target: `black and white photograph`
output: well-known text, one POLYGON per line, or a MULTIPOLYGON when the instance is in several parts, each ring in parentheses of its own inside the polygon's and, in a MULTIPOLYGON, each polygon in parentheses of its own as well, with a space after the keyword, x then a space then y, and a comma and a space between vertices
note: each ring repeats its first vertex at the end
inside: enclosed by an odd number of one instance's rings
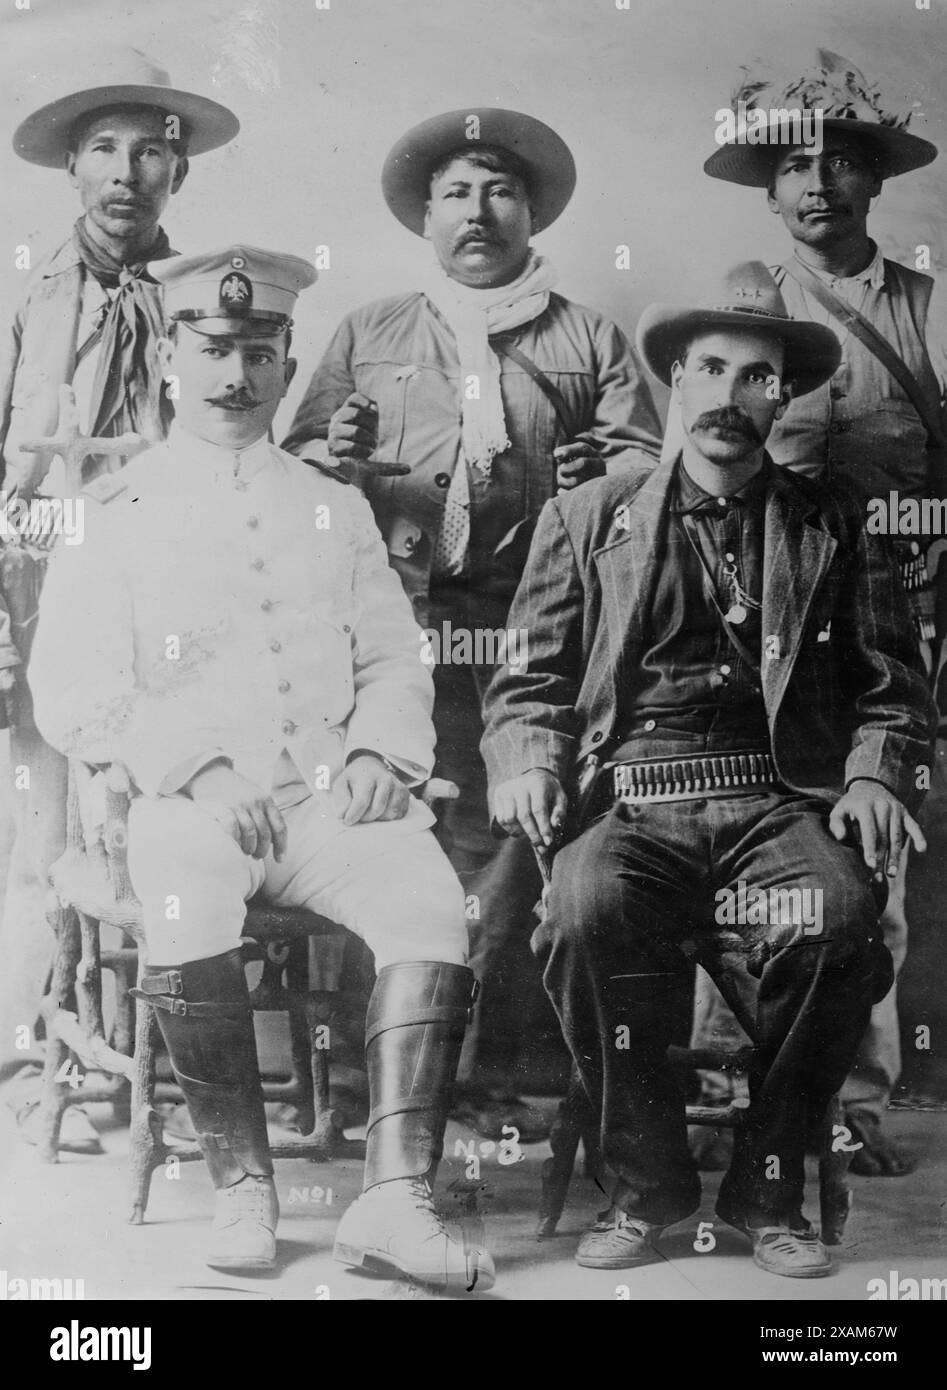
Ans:
POLYGON ((44 1305, 38 1360, 182 1368, 169 1319, 190 1302, 236 1369, 241 1307, 319 1302, 318 1337, 335 1302, 623 1302, 707 1305, 693 1334, 707 1350, 728 1326, 719 1303, 745 1305, 745 1364, 897 1362, 909 1349, 890 1304, 947 1300, 947 6, 932 0, 158 0, 2 0, 0 31, 0 1302, 44 1305))

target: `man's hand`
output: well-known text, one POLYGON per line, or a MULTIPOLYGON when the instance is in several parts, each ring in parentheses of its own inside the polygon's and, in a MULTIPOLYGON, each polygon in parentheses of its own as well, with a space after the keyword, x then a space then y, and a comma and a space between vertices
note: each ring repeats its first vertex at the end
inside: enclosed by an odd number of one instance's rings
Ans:
POLYGON ((378 445, 378 406, 373 400, 356 391, 351 393, 330 419, 328 435, 328 450, 331 457, 347 461, 367 461, 378 445))
POLYGON ((568 808, 567 797, 557 777, 547 769, 531 769, 530 771, 499 785, 494 795, 494 818, 503 829, 513 836, 526 835, 533 846, 551 846, 565 821, 568 808))
POLYGON ((346 826, 375 821, 399 820, 406 815, 410 804, 410 791, 384 764, 381 759, 369 754, 363 754, 352 759, 333 783, 332 792, 338 815, 346 826))
POLYGON ((829 820, 829 827, 835 838, 842 841, 854 830, 861 845, 865 862, 879 881, 886 873, 892 878, 897 875, 903 850, 909 838, 919 853, 926 849, 926 840, 920 827, 895 796, 881 783, 867 779, 856 779, 836 805, 829 820))
POLYGON ((5 716, 5 721, 0 727, 14 727, 18 721, 18 684, 15 667, 0 668, 0 700, 5 716))
POLYGON ((606 462, 594 444, 586 440, 577 440, 570 444, 559 446, 552 452, 557 465, 556 477, 559 492, 570 490, 589 480, 606 474, 606 462))
POLYGON ((330 458, 354 467, 360 485, 364 478, 378 476, 400 476, 410 473, 409 465, 371 460, 371 456, 378 444, 378 408, 375 402, 359 392, 352 392, 330 419, 327 443, 330 458))
POLYGON ((262 860, 272 850, 275 859, 280 862, 285 851, 287 839, 286 823, 274 801, 251 782, 223 764, 216 764, 196 774, 183 789, 200 808, 216 819, 247 855, 262 860))

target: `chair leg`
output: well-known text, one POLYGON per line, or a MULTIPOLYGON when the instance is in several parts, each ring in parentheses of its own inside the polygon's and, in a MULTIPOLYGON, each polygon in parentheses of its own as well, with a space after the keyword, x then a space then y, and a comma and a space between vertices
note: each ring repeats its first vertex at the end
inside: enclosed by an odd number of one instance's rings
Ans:
MULTIPOLYGON (((135 1011, 135 1001, 129 992, 137 976, 136 966, 129 957, 123 956, 114 961, 112 968, 115 979, 115 1018, 112 1043, 115 1050, 127 1056, 134 1055, 135 1011)), ((112 1103, 113 1116, 118 1123, 129 1127, 131 1120, 131 1105, 130 1084, 123 1081, 118 1088, 112 1103)))
POLYGON ((135 1225, 143 1223, 150 1193, 151 1177, 154 1170, 161 1166, 168 1151, 164 1143, 161 1120, 154 1107, 155 1061, 158 1029, 152 1008, 142 1000, 136 1000, 135 1062, 131 1101, 130 1147, 131 1207, 129 1223, 135 1225))
POLYGON ((315 1126, 314 1092, 312 1056, 312 1042, 307 1012, 301 999, 297 997, 292 999, 288 1007, 293 1077, 297 1091, 295 1102, 300 1134, 309 1136, 313 1131, 315 1126))
POLYGON ((850 1161, 850 1151, 836 1145, 836 1127, 843 1124, 843 1109, 840 1098, 837 1093, 829 1103, 823 1123, 819 1162, 821 1238, 826 1245, 841 1244, 845 1227, 852 1205, 852 1194, 847 1182, 847 1174, 850 1161))
POLYGON ((86 1037, 104 1040, 104 1025, 101 995, 101 967, 99 922, 77 909, 80 929, 81 952, 76 971, 76 998, 78 1020, 86 1037))
MULTIPOLYGON (((567 1095, 560 1105, 550 1133, 551 1157, 544 1161, 542 1173, 542 1190, 537 1240, 553 1238, 564 1208, 573 1171, 580 1138, 588 1135, 593 1124, 587 1098, 574 1068, 567 1095)), ((593 1161, 589 1141, 586 1137, 586 1165, 593 1161)))
MULTIPOLYGON (((59 1141, 62 1117, 69 1102, 70 1090, 68 1083, 56 1080, 70 1054, 67 1046, 52 1027, 48 1027, 42 1087, 43 1093, 40 1109, 39 1157, 43 1163, 59 1162, 59 1141)), ((51 985, 43 1005, 43 1011, 48 1021, 63 1007, 73 986, 81 951, 79 922, 75 912, 70 908, 57 907, 49 913, 49 920, 56 934, 56 944, 51 985)))
MULTIPOLYGON (((330 1106, 329 1050, 325 1045, 325 1030, 333 1009, 332 999, 327 1002, 321 991, 307 995, 305 1006, 310 1045, 310 1074, 312 1079, 313 1121, 311 1139, 323 1149, 326 1160, 332 1156, 343 1134, 335 1110, 330 1106)), ((313 1161, 320 1161, 321 1154, 312 1155, 313 1161)))

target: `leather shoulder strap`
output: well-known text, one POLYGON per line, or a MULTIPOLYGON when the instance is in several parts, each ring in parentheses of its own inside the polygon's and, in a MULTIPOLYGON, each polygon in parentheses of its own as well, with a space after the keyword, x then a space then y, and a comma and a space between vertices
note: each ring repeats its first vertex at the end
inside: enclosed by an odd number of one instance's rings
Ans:
POLYGON ((558 388, 536 363, 511 342, 504 341, 500 336, 491 339, 491 345, 496 352, 514 362, 529 375, 550 402, 568 439, 575 429, 569 416, 565 400, 558 388))
POLYGON ((912 372, 897 352, 867 319, 837 295, 817 276, 802 264, 785 265, 786 273, 815 298, 834 318, 845 326, 885 367, 904 390, 934 443, 941 448, 947 446, 940 424, 923 394, 912 372))

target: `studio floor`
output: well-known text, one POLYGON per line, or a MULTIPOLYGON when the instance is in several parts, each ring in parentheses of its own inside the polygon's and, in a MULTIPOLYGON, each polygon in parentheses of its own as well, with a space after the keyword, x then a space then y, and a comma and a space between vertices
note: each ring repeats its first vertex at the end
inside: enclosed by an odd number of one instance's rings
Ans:
MULTIPOLYGON (((277 1270, 262 1277, 229 1276, 204 1266, 201 1254, 212 1211, 212 1192, 202 1163, 180 1164, 177 1178, 156 1172, 146 1225, 127 1225, 126 1130, 111 1126, 107 1107, 92 1108, 107 1152, 97 1157, 63 1156, 59 1165, 41 1166, 35 1151, 16 1137, 6 1110, 0 1118, 0 1265, 9 1278, 83 1279, 86 1300, 392 1300, 436 1297, 407 1282, 353 1272, 332 1261, 334 1225, 360 1188, 360 1163, 351 1159, 320 1165, 297 1159, 276 1164, 281 1213, 277 1270)), ((705 1174, 701 1211, 663 1236, 658 1263, 633 1270, 606 1273, 578 1268, 572 1258, 579 1232, 604 1202, 594 1185, 577 1175, 557 1238, 537 1243, 535 1232, 541 1163, 550 1151, 547 1144, 525 1147, 520 1162, 501 1167, 493 1154, 481 1159, 481 1181, 487 1185, 481 1203, 486 1239, 497 1263, 495 1290, 469 1298, 490 1300, 837 1300, 867 1303, 870 1279, 947 1279, 947 1112, 895 1110, 887 1119, 891 1134, 919 1152, 920 1163, 915 1173, 900 1179, 852 1178, 854 1208, 833 1276, 818 1280, 790 1280, 769 1275, 753 1266, 747 1241, 714 1217, 713 1202, 720 1174, 705 1174), (693 1249, 699 1222, 710 1223, 716 1247, 702 1254, 693 1249)), ((450 1183, 465 1176, 465 1159, 454 1150, 476 1137, 450 1125, 438 1187, 450 1211, 450 1183)), ((809 1215, 818 1211, 815 1183, 810 1183, 809 1215)))

